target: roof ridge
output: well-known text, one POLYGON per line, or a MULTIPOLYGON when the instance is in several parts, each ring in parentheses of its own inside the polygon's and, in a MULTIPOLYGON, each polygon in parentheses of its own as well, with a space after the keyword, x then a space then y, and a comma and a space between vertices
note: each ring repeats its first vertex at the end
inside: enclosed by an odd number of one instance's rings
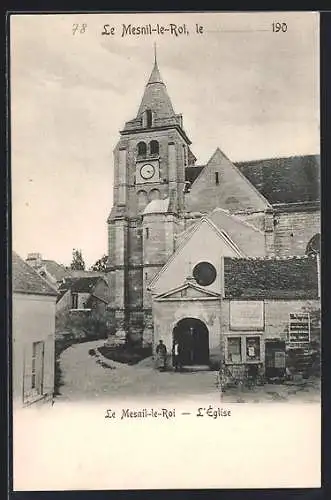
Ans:
POLYGON ((306 260, 310 258, 315 259, 316 258, 309 255, 293 255, 285 256, 271 255, 267 255, 265 256, 252 256, 242 257, 228 256, 224 256, 225 259, 242 260, 269 261, 273 260, 276 261, 297 260, 306 260))
POLYGON ((313 153, 315 154, 302 155, 298 155, 280 156, 263 158, 252 160, 246 160, 234 161, 233 163, 236 165, 253 163, 266 161, 275 160, 282 160, 296 158, 302 158, 315 157, 320 156, 320 153, 313 153))
MULTIPOLYGON (((40 274, 29 264, 14 251, 12 251, 12 268, 15 266, 13 259, 14 257, 18 263, 21 267, 25 268, 27 272, 35 278, 38 285, 38 280, 40 285, 45 287, 45 289, 37 291, 38 290, 32 291, 25 291, 22 293, 38 294, 49 295, 57 295, 57 289, 46 279, 40 274)), ((28 281, 28 276, 25 276, 25 280, 28 281)), ((15 291, 13 285, 13 293, 15 291)), ((16 272, 12 272, 13 275, 16 272)))
POLYGON ((60 263, 53 259, 41 259, 42 262, 51 262, 57 264, 57 265, 65 268, 65 265, 60 263))

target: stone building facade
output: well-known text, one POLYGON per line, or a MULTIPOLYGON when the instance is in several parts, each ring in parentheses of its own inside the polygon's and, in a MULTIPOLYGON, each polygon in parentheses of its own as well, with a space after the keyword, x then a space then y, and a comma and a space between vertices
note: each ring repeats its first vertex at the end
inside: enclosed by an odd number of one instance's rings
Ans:
MULTIPOLYGON (((178 322, 187 318, 201 319, 209 332, 208 358, 196 361, 202 364, 215 352, 219 356, 222 332, 228 319, 227 307, 224 295, 224 258, 249 258, 276 259, 282 257, 305 256, 312 241, 316 242, 320 231, 319 180, 319 157, 312 155, 233 163, 218 147, 206 165, 196 165, 196 159, 191 149, 191 142, 184 129, 182 115, 175 113, 156 61, 145 89, 136 117, 125 124, 114 152, 113 206, 108 218, 109 256, 108 280, 110 291, 110 310, 118 337, 134 343, 150 344, 162 337, 170 350, 178 322), (204 282, 203 275, 216 273, 210 284, 204 282)), ((188 322, 185 328, 192 329, 188 322)))

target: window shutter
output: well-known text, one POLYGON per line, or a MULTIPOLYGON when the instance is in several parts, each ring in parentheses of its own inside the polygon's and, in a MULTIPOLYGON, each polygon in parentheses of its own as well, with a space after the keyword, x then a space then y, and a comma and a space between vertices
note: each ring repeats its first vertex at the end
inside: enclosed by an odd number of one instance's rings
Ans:
POLYGON ((23 382, 23 403, 28 402, 31 397, 32 393, 32 343, 30 344, 25 344, 24 349, 24 361, 23 382))
POLYGON ((36 343, 35 364, 35 387, 37 394, 41 395, 44 391, 43 390, 44 366, 44 355, 45 343, 44 341, 40 341, 36 343))
POLYGON ((55 363, 55 343, 53 335, 49 335, 45 341, 44 350, 44 369, 43 392, 45 394, 52 394, 54 391, 54 385, 55 363))

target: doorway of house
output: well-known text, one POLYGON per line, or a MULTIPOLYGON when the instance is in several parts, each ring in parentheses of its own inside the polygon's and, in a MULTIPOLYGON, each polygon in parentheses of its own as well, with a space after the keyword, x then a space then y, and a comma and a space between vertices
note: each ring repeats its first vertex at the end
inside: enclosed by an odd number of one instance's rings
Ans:
POLYGON ((286 356, 285 341, 277 339, 273 340, 269 340, 265 342, 265 375, 267 379, 276 378, 281 378, 285 376, 286 366, 286 356))
POLYGON ((208 365, 209 361, 209 334, 207 326, 201 320, 194 318, 184 318, 175 325, 173 332, 173 340, 178 342, 181 358, 181 365, 208 365))

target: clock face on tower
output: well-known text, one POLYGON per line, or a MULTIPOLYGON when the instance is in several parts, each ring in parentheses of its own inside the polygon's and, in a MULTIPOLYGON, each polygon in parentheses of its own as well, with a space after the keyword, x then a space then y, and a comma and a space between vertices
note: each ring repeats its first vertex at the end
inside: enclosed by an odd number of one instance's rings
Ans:
POLYGON ((152 178, 154 176, 155 172, 155 168, 153 165, 149 164, 144 164, 140 169, 140 174, 143 179, 148 180, 152 178))

